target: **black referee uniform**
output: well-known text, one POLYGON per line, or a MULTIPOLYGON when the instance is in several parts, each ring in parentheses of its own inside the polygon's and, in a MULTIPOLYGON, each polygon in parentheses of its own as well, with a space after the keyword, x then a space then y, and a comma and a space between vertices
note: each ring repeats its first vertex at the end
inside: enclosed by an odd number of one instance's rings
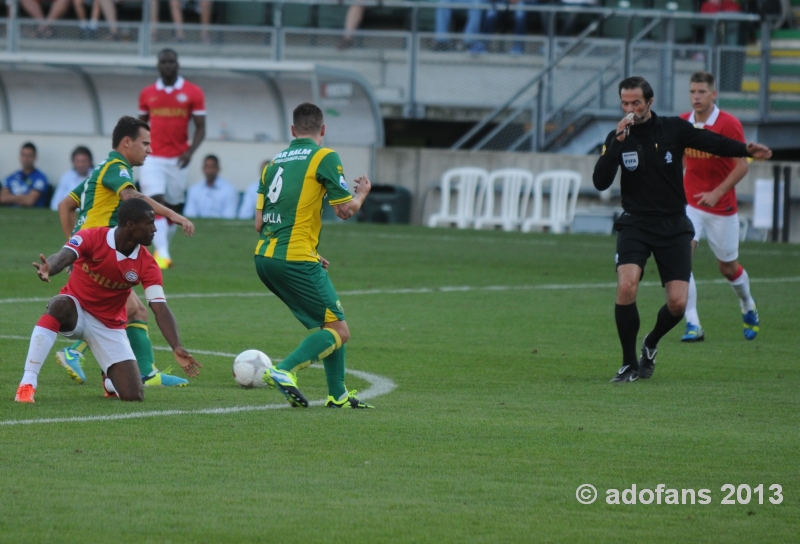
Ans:
MULTIPOLYGON (((660 117, 651 111, 651 117, 646 122, 630 126, 628 136, 620 143, 615 130, 609 133, 601 156, 596 164, 593 175, 594 186, 601 191, 611 186, 618 170, 621 166, 621 192, 623 213, 613 226, 618 233, 616 265, 637 264, 643 271, 650 254, 654 256, 662 284, 676 280, 688 282, 691 274, 691 241, 694 235, 694 229, 685 212, 686 200, 683 183, 683 157, 685 148, 692 148, 719 156, 732 157, 748 157, 746 144, 719 135, 711 131, 698 129, 688 122, 678 117, 660 117)), ((623 370, 627 367, 638 372, 639 363, 635 360, 635 346, 639 325, 639 316, 635 303, 628 305, 618 305, 615 312, 623 350, 623 370), (633 359, 626 348, 631 343, 632 332, 633 359)), ((660 311, 656 327, 646 338, 643 355, 648 344, 652 349, 651 362, 655 360, 655 347, 659 339, 681 320, 682 316, 672 316, 666 305, 660 311)))

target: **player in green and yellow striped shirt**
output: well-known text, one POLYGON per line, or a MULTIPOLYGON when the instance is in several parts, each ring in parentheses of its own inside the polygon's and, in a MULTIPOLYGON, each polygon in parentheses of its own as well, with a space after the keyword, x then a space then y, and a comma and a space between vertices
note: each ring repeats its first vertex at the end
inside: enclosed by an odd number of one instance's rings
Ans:
POLYGON ((320 146, 326 130, 322 112, 315 104, 303 103, 294 110, 291 131, 295 138, 287 149, 276 155, 263 171, 259 185, 255 225, 260 237, 255 252, 256 270, 262 282, 287 305, 298 320, 309 329, 321 328, 304 340, 299 347, 265 375, 264 380, 272 386, 277 386, 293 406, 308 407, 308 401, 297 387, 296 372, 316 361, 323 361, 329 391, 326 406, 333 408, 373 408, 355 397, 355 391, 348 392, 345 386, 345 344, 349 338, 349 331, 341 304, 327 273, 328 262, 317 253, 321 224, 322 207, 325 196, 339 218, 348 219, 358 211, 371 188, 371 182, 364 175, 355 180, 355 197, 349 193, 338 153, 320 146))
MULTIPOLYGON (((80 229, 117 226, 117 211, 122 201, 132 198, 141 198, 148 202, 157 214, 165 216, 176 224, 180 224, 187 235, 194 234, 194 226, 189 220, 137 191, 132 181, 132 166, 140 166, 150 151, 149 125, 133 117, 124 116, 118 122, 112 136, 112 150, 107 158, 94 169, 90 177, 82 182, 59 203, 58 210, 62 228, 67 240, 80 229), (76 221, 75 211, 79 210, 76 221)), ((148 310, 132 290, 126 305, 128 320, 126 332, 137 361, 145 386, 187 386, 189 381, 154 369, 154 353, 148 334, 148 310)), ((84 341, 78 341, 69 347, 58 351, 55 356, 59 364, 64 367, 72 378, 79 383, 84 383, 86 378, 82 368, 82 358, 88 347, 84 341)))

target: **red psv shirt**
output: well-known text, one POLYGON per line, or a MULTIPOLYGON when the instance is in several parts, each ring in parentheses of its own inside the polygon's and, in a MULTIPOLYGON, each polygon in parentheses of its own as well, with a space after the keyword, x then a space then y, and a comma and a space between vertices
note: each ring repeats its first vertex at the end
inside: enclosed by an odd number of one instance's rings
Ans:
MULTIPOLYGON (((700 193, 712 191, 720 185, 735 167, 736 161, 732 158, 715 156, 707 153, 687 148, 684 155, 686 169, 684 175, 684 187, 687 201, 690 206, 717 215, 732 215, 737 213, 737 202, 735 188, 728 191, 713 208, 698 205, 699 199, 694 196, 700 193)), ((746 143, 741 123, 733 116, 721 111, 715 106, 714 111, 706 122, 703 128, 741 142, 746 143)), ((696 125, 693 112, 681 114, 680 117, 696 125)))
POLYGON ((73 251, 78 255, 67 283, 59 293, 74 296, 86 311, 111 329, 124 329, 127 321, 126 302, 133 286, 141 283, 145 289, 151 286, 163 286, 162 273, 155 260, 145 247, 140 245, 127 257, 117 251, 114 236, 116 228, 101 227, 81 230, 74 234, 65 246, 73 251))
POLYGON ((149 115, 149 122, 151 129, 151 146, 153 156, 168 158, 176 158, 186 151, 190 146, 188 139, 188 123, 193 115, 205 115, 205 101, 202 89, 178 76, 173 87, 166 87, 160 78, 156 83, 145 88, 141 92, 139 98, 139 115, 149 115))

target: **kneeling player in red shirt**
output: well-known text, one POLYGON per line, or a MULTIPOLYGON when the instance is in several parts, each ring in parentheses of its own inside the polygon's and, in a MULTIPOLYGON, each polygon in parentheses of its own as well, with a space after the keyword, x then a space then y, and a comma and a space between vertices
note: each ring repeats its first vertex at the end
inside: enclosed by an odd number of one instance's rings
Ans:
POLYGON ((166 304, 160 268, 145 247, 151 244, 155 233, 154 210, 142 199, 131 199, 121 203, 118 210, 118 228, 92 228, 78 231, 59 252, 47 258, 40 254, 41 263, 33 263, 41 280, 49 283, 50 275, 55 275, 74 263, 68 282, 50 302, 45 313, 34 327, 25 364, 25 371, 15 398, 17 402, 34 402, 39 372, 59 333, 67 337, 82 339, 90 346, 105 376, 105 386, 108 393, 128 401, 143 401, 143 385, 136 360, 125 332, 127 318, 126 303, 132 287, 141 283, 145 290, 145 296, 162 333, 172 349, 175 359, 189 377, 198 376, 201 365, 181 345, 174 316, 166 304))

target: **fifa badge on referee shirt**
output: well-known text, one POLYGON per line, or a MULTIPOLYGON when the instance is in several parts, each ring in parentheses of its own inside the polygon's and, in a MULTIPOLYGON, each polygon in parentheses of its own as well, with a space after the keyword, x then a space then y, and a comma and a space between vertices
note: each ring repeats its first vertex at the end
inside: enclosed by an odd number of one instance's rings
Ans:
POLYGON ((673 159, 671 152, 667 151, 665 155, 665 160, 667 164, 671 164, 673 159))
POLYGON ((631 152, 626 152, 622 154, 623 163, 628 170, 633 171, 638 167, 639 162, 638 153, 635 151, 631 152))

